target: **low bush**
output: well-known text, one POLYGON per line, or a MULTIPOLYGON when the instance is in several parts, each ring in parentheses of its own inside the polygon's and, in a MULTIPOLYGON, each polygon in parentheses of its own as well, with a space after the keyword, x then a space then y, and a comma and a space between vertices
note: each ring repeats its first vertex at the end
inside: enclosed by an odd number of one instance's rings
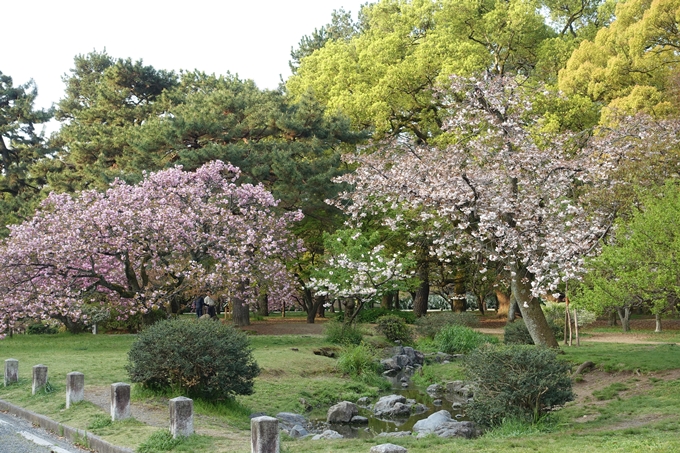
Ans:
POLYGON ((572 384, 569 374, 570 366, 565 362, 557 359, 557 351, 545 348, 538 348, 534 346, 516 345, 512 346, 489 346, 478 348, 469 355, 464 362, 465 371, 476 387, 474 401, 468 406, 467 414, 475 422, 484 426, 500 426, 505 419, 524 419, 535 423, 547 412, 573 399, 572 384))
POLYGON ((235 395, 250 395, 253 391, 253 380, 259 373, 259 367, 254 361, 247 337, 242 332, 218 322, 206 320, 201 321, 177 319, 159 322, 141 332, 128 353, 129 363, 126 367, 132 381, 152 389, 180 389, 186 396, 219 399, 229 398, 235 395))
POLYGON ((475 327, 479 325, 479 320, 478 316, 470 312, 464 312, 458 313, 450 312, 432 313, 418 318, 415 323, 416 327, 416 331, 420 336, 433 338, 445 327, 452 325, 457 325, 469 327, 475 327))
POLYGON ((489 343, 495 344, 498 343, 498 339, 494 337, 480 333, 466 326, 451 325, 444 328, 435 336, 434 341, 437 344, 440 351, 450 354, 465 354, 470 352, 484 344, 489 343))
POLYGON ((356 321, 363 323, 368 323, 373 324, 377 322, 378 318, 388 315, 398 316, 403 319, 408 324, 414 324, 416 321, 416 315, 411 311, 391 310, 381 307, 364 309, 357 315, 356 321))
MULTIPOLYGON (((518 319, 513 322, 506 325, 504 329, 504 344, 534 345, 533 339, 532 339, 527 327, 522 319, 518 319)), ((563 329, 549 320, 548 323, 556 339, 560 338, 563 333, 563 329)))
POLYGON ((42 322, 37 322, 29 325, 28 324, 27 331, 28 334, 54 334, 58 333, 59 329, 52 325, 46 324, 42 322))
POLYGON ((398 342, 406 344, 410 344, 413 339, 412 330, 406 323, 403 318, 391 314, 389 315, 382 316, 376 320, 378 332, 386 337, 390 342, 398 342))
POLYGON ((377 374, 379 363, 375 360, 376 354, 370 347, 363 343, 358 345, 348 346, 341 351, 336 364, 339 371, 353 377, 358 377, 365 374, 377 374))
POLYGON ((341 321, 333 320, 326 323, 324 331, 326 340, 331 343, 343 345, 359 345, 363 339, 363 330, 361 326, 354 324, 346 324, 341 321))

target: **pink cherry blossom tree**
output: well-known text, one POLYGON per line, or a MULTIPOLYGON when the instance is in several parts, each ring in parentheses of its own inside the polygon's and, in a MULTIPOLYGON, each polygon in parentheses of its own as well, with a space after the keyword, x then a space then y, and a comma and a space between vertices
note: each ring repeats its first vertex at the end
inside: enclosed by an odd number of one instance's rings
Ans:
MULTIPOLYGON (((430 253, 444 259, 466 253, 483 256, 481 274, 488 268, 500 266, 518 303, 525 322, 536 345, 558 346, 541 309, 538 296, 548 291, 555 291, 560 282, 577 277, 582 269, 584 256, 594 253, 600 239, 611 222, 611 214, 583 208, 579 198, 583 187, 597 184, 604 168, 610 164, 609 157, 599 148, 590 146, 588 139, 568 133, 550 134, 541 132, 539 120, 521 86, 506 77, 481 80, 456 78, 442 98, 450 110, 444 128, 451 145, 445 146, 422 145, 402 136, 381 144, 379 151, 368 154, 360 152, 345 158, 358 166, 357 171, 341 179, 354 185, 354 190, 343 194, 341 204, 358 224, 367 213, 375 215, 399 208, 409 212, 419 212, 423 222, 430 222, 432 242, 430 253)), ((395 228, 399 226, 400 216, 389 216, 385 221, 395 228)))
POLYGON ((237 184, 239 169, 219 161, 213 161, 192 172, 183 171, 180 167, 145 175, 140 184, 130 185, 117 180, 106 192, 85 191, 76 195, 52 193, 43 203, 32 220, 11 227, 11 232, 0 248, 0 281, 3 288, 0 297, 0 332, 7 331, 20 318, 46 319, 50 318, 87 320, 83 310, 84 305, 99 304, 114 308, 125 316, 164 306, 171 298, 186 292, 210 289, 230 297, 250 301, 264 291, 274 306, 293 302, 294 282, 283 261, 299 251, 301 245, 288 234, 289 225, 302 217, 300 211, 282 215, 275 212, 276 200, 261 185, 237 184))

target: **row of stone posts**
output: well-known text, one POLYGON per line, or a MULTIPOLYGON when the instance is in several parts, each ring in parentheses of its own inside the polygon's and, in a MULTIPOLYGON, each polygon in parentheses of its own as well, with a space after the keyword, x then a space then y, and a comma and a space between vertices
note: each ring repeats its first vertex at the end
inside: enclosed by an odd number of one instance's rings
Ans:
MULTIPOLYGON (((251 419, 251 453, 279 453, 280 449, 278 419, 271 417, 264 416, 251 419)), ((174 437, 191 435, 194 431, 193 424, 193 400, 185 397, 177 397, 169 401, 170 415, 170 431, 174 437)), ((113 421, 122 420, 130 417, 130 384, 118 382, 111 385, 110 412, 113 421)), ((66 409, 70 408, 71 405, 84 399, 84 374, 79 372, 72 372, 67 374, 66 385, 66 409)), ((40 364, 32 367, 33 383, 32 381, 32 395, 48 384, 48 367, 40 364)), ((6 359, 5 363, 4 386, 18 382, 18 359, 6 359)))

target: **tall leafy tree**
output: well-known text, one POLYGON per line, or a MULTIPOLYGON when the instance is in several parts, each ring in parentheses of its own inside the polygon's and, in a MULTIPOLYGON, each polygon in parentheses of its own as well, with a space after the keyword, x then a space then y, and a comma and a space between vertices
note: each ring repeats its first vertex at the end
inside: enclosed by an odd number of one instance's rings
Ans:
POLYGON ((15 86, 11 77, 0 72, 0 195, 0 227, 2 227, 2 235, 6 235, 5 225, 16 223, 30 216, 35 208, 39 193, 45 182, 44 175, 36 166, 49 152, 43 134, 36 131, 36 126, 49 120, 52 114, 52 110, 36 110, 33 105, 38 92, 34 82, 30 81, 26 84, 15 86))

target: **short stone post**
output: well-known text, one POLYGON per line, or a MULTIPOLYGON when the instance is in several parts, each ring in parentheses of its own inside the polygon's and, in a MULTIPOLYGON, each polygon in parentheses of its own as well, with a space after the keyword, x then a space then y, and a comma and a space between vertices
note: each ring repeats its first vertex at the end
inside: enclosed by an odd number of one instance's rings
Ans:
POLYGON ((110 408, 112 421, 122 420, 130 417, 130 384, 122 383, 115 383, 111 385, 111 404, 110 408))
POLYGON ((48 374, 48 367, 44 365, 40 364, 32 367, 32 374, 33 378, 32 389, 32 395, 35 395, 38 390, 43 387, 47 384, 48 374))
POLYGON ((79 372, 72 372, 67 374, 66 393, 66 408, 68 409, 72 403, 75 403, 84 400, 84 374, 79 372))
POLYGON ((251 453, 280 453, 280 448, 278 419, 266 416, 251 418, 251 453))
POLYGON ((193 400, 185 397, 178 397, 176 398, 170 399, 170 431, 174 439, 175 438, 181 436, 188 436, 194 433, 193 424, 193 400))
POLYGON ((18 382, 18 359, 5 359, 4 382, 4 387, 11 383, 18 382))

